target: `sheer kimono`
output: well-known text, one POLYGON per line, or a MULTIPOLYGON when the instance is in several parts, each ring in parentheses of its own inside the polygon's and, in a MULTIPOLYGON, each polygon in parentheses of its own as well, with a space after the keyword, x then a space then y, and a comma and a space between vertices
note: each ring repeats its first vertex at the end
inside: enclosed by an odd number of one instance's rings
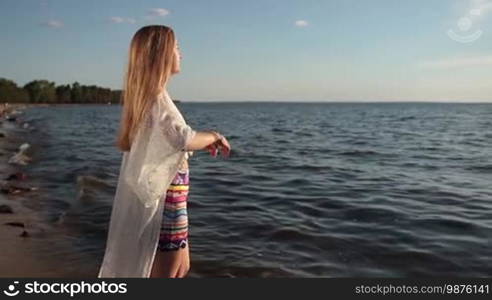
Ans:
POLYGON ((130 151, 124 151, 110 219, 106 248, 102 264, 97 278, 124 277, 149 278, 157 247, 164 204, 165 194, 184 159, 187 158, 185 147, 196 133, 187 123, 167 93, 163 92, 157 99, 148 117, 141 125, 132 144, 130 151))

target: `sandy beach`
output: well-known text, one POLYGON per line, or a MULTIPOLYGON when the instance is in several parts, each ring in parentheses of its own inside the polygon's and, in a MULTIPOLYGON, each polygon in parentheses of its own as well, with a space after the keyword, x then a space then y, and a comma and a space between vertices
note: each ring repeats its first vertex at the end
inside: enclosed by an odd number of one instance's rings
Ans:
POLYGON ((23 165, 8 162, 15 153, 14 150, 20 146, 14 135, 17 128, 28 130, 28 126, 22 120, 22 110, 32 104, 10 104, 6 109, 3 104, 0 108, 0 156, 1 182, 2 190, 0 194, 0 238, 2 242, 0 261, 0 277, 55 277, 57 272, 49 264, 45 264, 42 259, 38 259, 34 254, 39 250, 43 239, 37 238, 43 235, 44 229, 40 227, 35 213, 23 205, 23 201, 29 200, 30 194, 36 192, 35 187, 29 187, 29 174, 23 173, 23 165), (25 178, 21 177, 17 178, 13 174, 24 174, 25 178))

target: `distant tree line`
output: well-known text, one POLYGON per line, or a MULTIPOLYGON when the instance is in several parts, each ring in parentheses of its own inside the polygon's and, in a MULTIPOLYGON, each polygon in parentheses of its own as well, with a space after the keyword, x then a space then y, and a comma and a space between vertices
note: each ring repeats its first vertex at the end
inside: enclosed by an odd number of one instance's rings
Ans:
POLYGON ((46 80, 34 80, 20 87, 13 81, 5 78, 0 78, 0 103, 67 103, 111 103, 116 104, 120 102, 121 90, 112 90, 108 88, 99 87, 95 85, 82 85, 76 82, 70 85, 60 85, 56 86, 55 82, 51 82, 46 80))

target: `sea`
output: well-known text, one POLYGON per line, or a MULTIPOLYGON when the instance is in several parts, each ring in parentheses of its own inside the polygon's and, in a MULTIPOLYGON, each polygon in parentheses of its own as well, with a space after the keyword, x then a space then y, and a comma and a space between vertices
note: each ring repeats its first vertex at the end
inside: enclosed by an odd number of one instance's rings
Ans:
MULTIPOLYGON (((492 103, 385 103, 183 102, 177 104, 188 124, 197 131, 216 130, 226 136, 232 148, 231 157, 212 157, 208 152, 197 150, 190 159, 190 188, 188 202, 191 277, 488 277, 492 276, 492 103)), ((48 107, 29 107, 21 117, 34 129, 19 134, 19 143, 28 142, 33 161, 23 169, 29 176, 29 184, 38 187, 22 200, 23 205, 37 214, 40 221, 30 226, 43 228, 30 238, 44 241, 34 254, 63 276, 96 277, 103 258, 112 205, 122 156, 115 144, 121 109, 120 105, 60 105, 48 107)))

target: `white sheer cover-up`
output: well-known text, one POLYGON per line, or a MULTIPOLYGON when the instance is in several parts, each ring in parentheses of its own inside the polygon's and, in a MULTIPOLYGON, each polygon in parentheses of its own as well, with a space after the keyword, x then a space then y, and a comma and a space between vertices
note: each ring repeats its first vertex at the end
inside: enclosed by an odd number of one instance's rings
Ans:
POLYGON ((158 96, 147 119, 143 122, 135 137, 130 150, 123 153, 117 186, 112 208, 105 253, 97 278, 149 278, 157 247, 164 204, 165 194, 184 159, 187 159, 185 147, 197 132, 189 126, 166 91, 158 96))

